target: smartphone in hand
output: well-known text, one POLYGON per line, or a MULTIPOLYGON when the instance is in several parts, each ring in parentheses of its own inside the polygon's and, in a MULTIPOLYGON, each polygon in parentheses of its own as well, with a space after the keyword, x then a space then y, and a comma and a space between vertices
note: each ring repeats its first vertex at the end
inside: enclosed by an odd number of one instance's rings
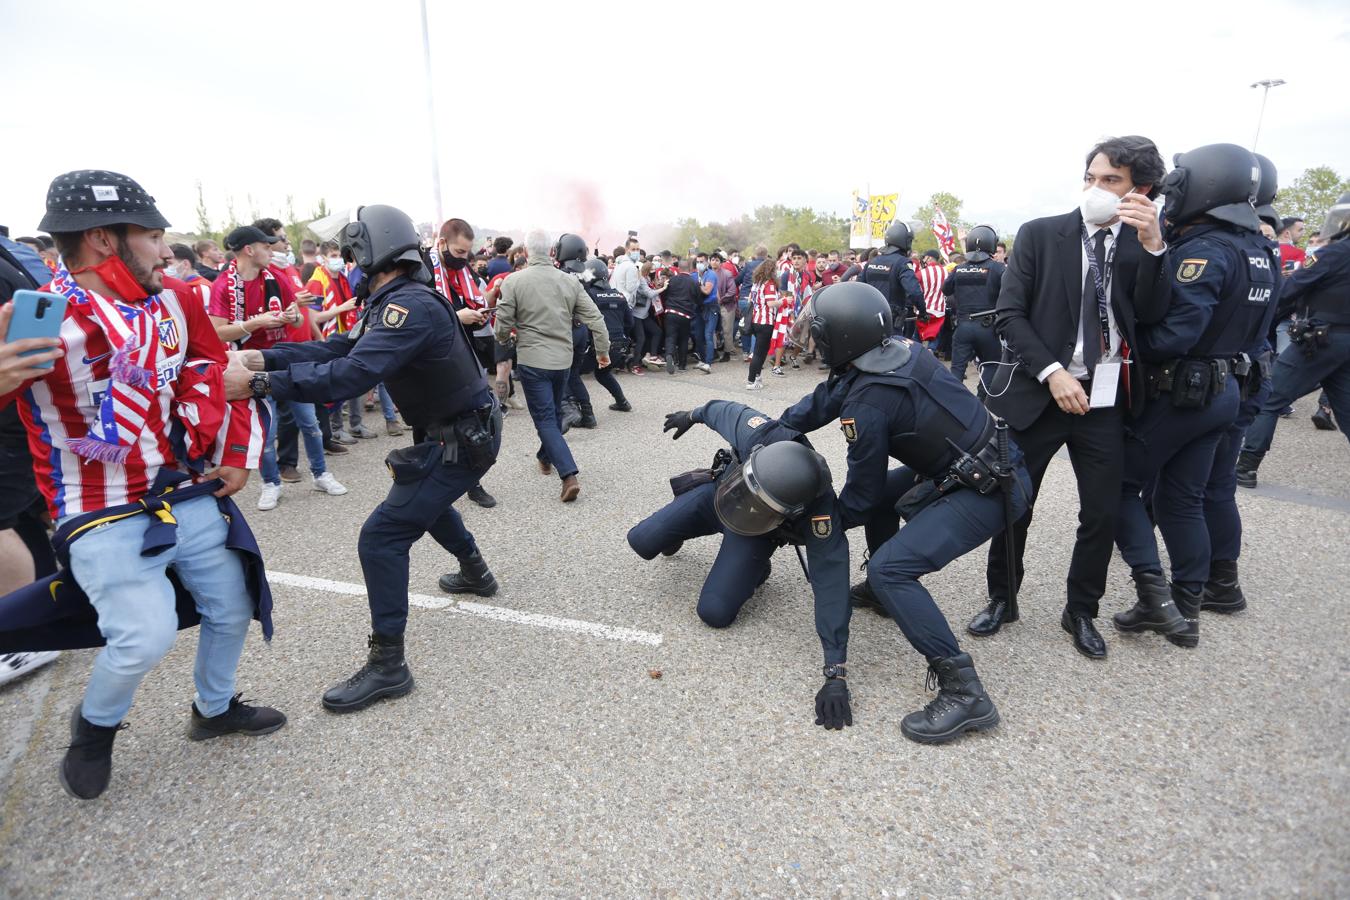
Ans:
MULTIPOLYGON (((68 302, 65 297, 58 294, 24 289, 15 291, 11 303, 14 310, 5 338, 6 343, 27 338, 58 338, 68 302)), ((34 367, 42 369, 51 369, 55 361, 49 360, 34 367)), ((24 352, 19 356, 30 356, 47 351, 36 349, 24 352)))

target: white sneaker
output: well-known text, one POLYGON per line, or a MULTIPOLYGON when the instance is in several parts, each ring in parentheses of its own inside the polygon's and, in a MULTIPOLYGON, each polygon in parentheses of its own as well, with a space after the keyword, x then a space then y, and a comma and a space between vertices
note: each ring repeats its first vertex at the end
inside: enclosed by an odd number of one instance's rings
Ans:
POLYGON ((313 489, 334 496, 339 496, 347 493, 348 489, 337 481, 331 472, 325 472, 313 480, 313 489))
POLYGON ((749 391, 757 391, 765 389, 761 378, 757 378, 754 382, 747 383, 745 389, 749 391))
POLYGON ((280 484, 263 483, 257 506, 259 510, 265 511, 273 509, 278 505, 282 489, 280 484))
POLYGON ((697 368, 706 374, 711 374, 711 367, 708 363, 700 362, 697 366, 697 368))
POLYGON ((36 652, 17 652, 0 654, 0 684, 4 684, 53 661, 59 657, 60 651, 40 651, 36 652))

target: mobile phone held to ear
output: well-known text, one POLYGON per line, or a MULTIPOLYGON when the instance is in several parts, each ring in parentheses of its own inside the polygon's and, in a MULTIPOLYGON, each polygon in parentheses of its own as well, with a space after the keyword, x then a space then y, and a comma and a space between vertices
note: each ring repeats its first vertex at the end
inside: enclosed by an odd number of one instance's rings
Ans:
MULTIPOLYGON (((17 290, 11 301, 13 312, 5 338, 6 343, 28 338, 58 338, 68 302, 63 295, 31 290, 17 290)), ((43 369, 51 369, 55 361, 49 360, 35 367, 43 369)), ((19 355, 28 356, 45 352, 41 350, 30 350, 19 355)))

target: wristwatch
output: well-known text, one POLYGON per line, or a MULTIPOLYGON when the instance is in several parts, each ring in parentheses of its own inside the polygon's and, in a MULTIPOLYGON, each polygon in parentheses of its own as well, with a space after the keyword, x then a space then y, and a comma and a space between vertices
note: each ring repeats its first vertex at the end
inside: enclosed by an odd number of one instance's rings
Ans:
POLYGON ((249 378, 249 387, 252 394, 255 399, 261 399, 270 394, 270 380, 269 373, 265 372, 256 372, 249 378))
POLYGON ((828 664, 823 667, 823 675, 827 680, 842 679, 846 679, 846 666, 843 664, 828 664))

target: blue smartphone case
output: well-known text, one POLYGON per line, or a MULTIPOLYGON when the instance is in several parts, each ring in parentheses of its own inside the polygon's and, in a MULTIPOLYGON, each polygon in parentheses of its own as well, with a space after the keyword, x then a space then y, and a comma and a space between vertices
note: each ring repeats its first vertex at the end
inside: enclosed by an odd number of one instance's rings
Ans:
MULTIPOLYGON (((17 290, 12 297, 13 314, 5 338, 6 342, 29 338, 58 338, 67 305, 66 297, 58 294, 29 290, 17 290)), ((49 360, 36 368, 51 369, 54 361, 49 360)), ((34 355, 42 350, 25 351, 21 356, 34 355)))

